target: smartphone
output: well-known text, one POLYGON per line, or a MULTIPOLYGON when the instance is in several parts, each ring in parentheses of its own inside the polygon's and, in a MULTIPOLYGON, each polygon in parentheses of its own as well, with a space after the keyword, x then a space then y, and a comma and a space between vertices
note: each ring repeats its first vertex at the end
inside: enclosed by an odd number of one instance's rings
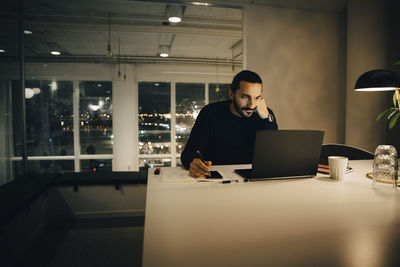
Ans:
POLYGON ((206 178, 213 179, 221 179, 223 178, 221 174, 217 171, 210 171, 210 176, 206 178))

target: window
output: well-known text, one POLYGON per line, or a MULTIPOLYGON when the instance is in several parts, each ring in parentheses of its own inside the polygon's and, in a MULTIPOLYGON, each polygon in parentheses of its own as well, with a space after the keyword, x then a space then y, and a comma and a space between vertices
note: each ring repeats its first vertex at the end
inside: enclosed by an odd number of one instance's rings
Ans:
POLYGON ((74 161, 72 160, 29 160, 28 163, 28 168, 30 172, 35 173, 57 173, 74 172, 74 161))
POLYGON ((27 80, 25 84, 26 88, 26 119, 27 141, 28 156, 56 156, 73 155, 73 85, 72 81, 52 81, 48 80, 36 81, 31 81, 27 80))
POLYGON ((184 149, 190 135, 191 130, 200 111, 209 101, 211 103, 220 101, 229 100, 228 92, 230 87, 230 84, 202 83, 176 82, 168 83, 164 82, 139 82, 139 153, 139 164, 140 168, 163 166, 182 166, 180 159, 180 155, 184 149))
POLYGON ((102 171, 111 172, 112 170, 112 160, 110 159, 92 159, 88 160, 81 160, 80 167, 81 165, 81 171, 84 172, 97 172, 102 171))
POLYGON ((229 92, 230 84, 220 84, 210 83, 209 86, 209 103, 219 102, 220 101, 229 100, 229 92))
POLYGON ((176 132, 176 152, 180 154, 183 150, 186 143, 189 137, 190 133, 198 114, 205 104, 205 84, 197 83, 176 83, 176 126, 175 124, 176 132))
POLYGON ((138 113, 139 133, 139 154, 145 154, 149 155, 154 154, 167 154, 171 153, 171 114, 170 83, 154 82, 139 82, 139 109, 138 113))
POLYGON ((79 117, 80 139, 80 154, 113 154, 112 145, 113 134, 112 127, 112 82, 104 81, 79 81, 79 117))
MULTIPOLYGON (((26 92, 26 118, 28 161, 28 170, 32 173, 58 173, 80 171, 112 170, 113 147, 112 114, 112 81, 70 81, 30 80, 25 82, 26 92), (79 125, 79 135, 74 133, 74 125, 79 125), (79 85, 79 90, 74 90, 74 82, 79 85)), ((14 109, 13 113, 14 127, 14 157, 13 167, 15 171, 21 170, 21 159, 17 157, 21 154, 21 143, 18 137, 19 129, 18 110, 14 109)), ((13 103, 20 103, 19 98, 18 82, 13 82, 13 103)))
POLYGON ((149 167, 171 167, 171 159, 169 158, 141 158, 140 160, 139 158, 139 163, 140 169, 145 169, 149 167))

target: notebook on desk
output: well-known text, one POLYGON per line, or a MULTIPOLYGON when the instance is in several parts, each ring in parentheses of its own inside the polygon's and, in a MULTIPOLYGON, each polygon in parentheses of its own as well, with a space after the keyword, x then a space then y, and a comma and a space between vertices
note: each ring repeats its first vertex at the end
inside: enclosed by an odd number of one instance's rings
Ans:
POLYGON ((251 169, 237 169, 234 171, 247 180, 274 179, 303 178, 314 177, 317 173, 319 159, 323 140, 324 132, 319 130, 263 130, 256 133, 254 152, 251 169))

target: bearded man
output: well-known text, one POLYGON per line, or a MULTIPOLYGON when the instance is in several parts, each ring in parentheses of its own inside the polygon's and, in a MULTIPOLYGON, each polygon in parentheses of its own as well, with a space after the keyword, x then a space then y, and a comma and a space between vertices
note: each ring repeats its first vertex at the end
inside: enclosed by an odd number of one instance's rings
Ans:
POLYGON ((230 101, 223 101, 207 105, 200 111, 192 130, 184 150, 181 155, 181 161, 184 167, 188 169, 191 176, 196 178, 202 176, 208 176, 211 164, 219 165, 230 164, 247 164, 251 163, 253 154, 256 131, 261 130, 278 130, 276 119, 271 109, 267 107, 265 101, 262 96, 262 81, 259 75, 254 72, 247 70, 243 70, 234 77, 229 92, 230 101))

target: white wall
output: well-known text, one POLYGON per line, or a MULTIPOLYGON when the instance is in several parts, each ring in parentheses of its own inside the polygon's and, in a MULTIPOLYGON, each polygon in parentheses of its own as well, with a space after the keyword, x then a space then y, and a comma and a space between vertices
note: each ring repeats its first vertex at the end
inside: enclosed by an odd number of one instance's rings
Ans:
POLYGON ((344 111, 345 105, 343 101, 345 94, 345 57, 344 20, 340 15, 327 13, 296 10, 294 9, 269 7, 249 5, 244 7, 244 47, 245 67, 259 73, 263 79, 264 87, 263 97, 267 99, 267 104, 274 110, 280 129, 325 129, 324 143, 344 142, 344 111))
POLYGON ((130 171, 139 169, 139 165, 137 157, 138 149, 138 119, 137 121, 138 113, 138 106, 136 69, 136 65, 127 65, 127 72, 126 81, 120 81, 114 78, 113 83, 113 132, 114 136, 113 151, 114 156, 113 163, 113 171, 130 171))

